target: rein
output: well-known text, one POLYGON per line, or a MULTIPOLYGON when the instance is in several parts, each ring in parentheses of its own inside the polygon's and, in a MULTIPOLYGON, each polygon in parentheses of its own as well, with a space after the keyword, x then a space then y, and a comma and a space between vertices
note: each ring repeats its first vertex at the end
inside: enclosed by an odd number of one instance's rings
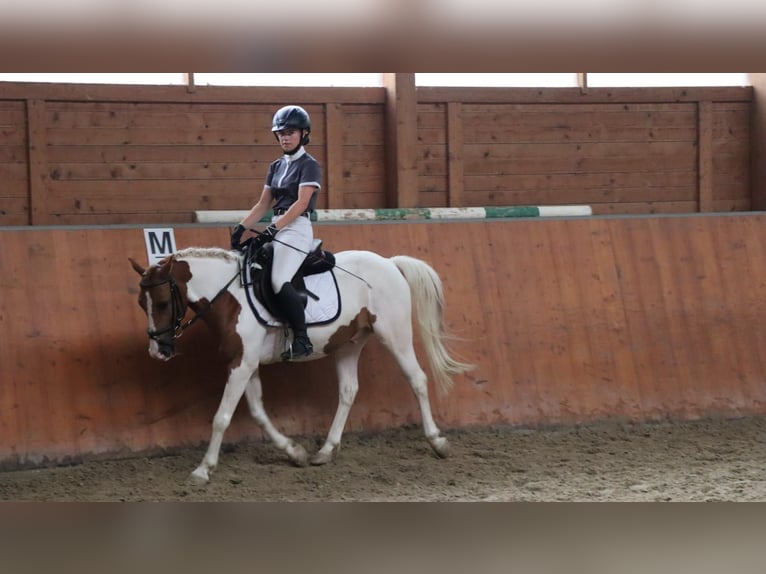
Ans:
POLYGON ((223 294, 239 275, 239 270, 216 294, 210 301, 206 308, 200 312, 195 312, 195 316, 183 323, 183 318, 185 314, 185 306, 176 282, 170 276, 164 280, 149 284, 141 283, 141 287, 145 288, 158 286, 168 283, 170 287, 172 303, 172 312, 173 316, 172 325, 160 330, 155 330, 147 329, 147 333, 150 339, 159 340, 160 336, 172 331, 174 340, 180 338, 184 331, 205 315, 212 307, 215 301, 223 294))

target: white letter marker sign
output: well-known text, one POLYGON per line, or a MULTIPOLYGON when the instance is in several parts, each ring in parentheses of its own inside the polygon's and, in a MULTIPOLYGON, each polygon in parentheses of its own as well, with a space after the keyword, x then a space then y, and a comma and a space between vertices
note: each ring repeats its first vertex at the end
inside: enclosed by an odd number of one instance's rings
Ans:
POLYGON ((153 265, 157 263, 162 259, 170 255, 176 251, 173 228, 165 228, 163 229, 144 229, 144 233, 148 260, 149 265, 153 265))

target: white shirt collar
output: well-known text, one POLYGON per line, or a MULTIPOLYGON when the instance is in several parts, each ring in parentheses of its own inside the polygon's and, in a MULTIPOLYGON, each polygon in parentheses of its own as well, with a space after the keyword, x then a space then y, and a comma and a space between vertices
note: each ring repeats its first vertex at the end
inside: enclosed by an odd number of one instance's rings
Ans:
POLYGON ((306 153, 305 149, 302 145, 295 153, 291 155, 285 154, 283 156, 287 161, 289 163, 296 160, 306 153))

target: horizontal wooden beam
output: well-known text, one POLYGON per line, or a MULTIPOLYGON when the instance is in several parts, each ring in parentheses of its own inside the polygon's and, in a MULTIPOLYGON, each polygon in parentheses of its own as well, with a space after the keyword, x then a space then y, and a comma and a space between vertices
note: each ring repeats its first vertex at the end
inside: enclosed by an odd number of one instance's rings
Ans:
POLYGON ((595 103, 686 102, 709 101, 715 102, 730 101, 750 102, 753 98, 752 86, 743 87, 716 87, 596 88, 589 87, 586 92, 578 88, 453 87, 417 87, 416 96, 419 103, 459 102, 464 103, 559 103, 565 104, 578 103, 595 103))
POLYGON ((386 93, 383 87, 307 87, 259 86, 207 86, 195 85, 191 93, 186 85, 124 85, 102 84, 73 84, 18 82, 0 82, 0 100, 30 99, 74 101, 174 102, 215 103, 258 103, 269 102, 276 103, 293 102, 305 104, 349 103, 354 104, 383 104, 386 100, 386 93))

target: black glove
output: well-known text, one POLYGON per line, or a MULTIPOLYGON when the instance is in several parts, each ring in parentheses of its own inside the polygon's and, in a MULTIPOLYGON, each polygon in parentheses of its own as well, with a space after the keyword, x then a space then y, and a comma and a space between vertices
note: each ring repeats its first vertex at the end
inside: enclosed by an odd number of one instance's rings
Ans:
POLYGON ((241 251, 244 247, 240 244, 243 233, 246 229, 240 222, 234 229, 231 235, 231 249, 241 251))
POLYGON ((256 250, 258 249, 267 243, 272 241, 278 232, 277 226, 273 223, 262 232, 258 236, 254 238, 253 243, 256 250))

